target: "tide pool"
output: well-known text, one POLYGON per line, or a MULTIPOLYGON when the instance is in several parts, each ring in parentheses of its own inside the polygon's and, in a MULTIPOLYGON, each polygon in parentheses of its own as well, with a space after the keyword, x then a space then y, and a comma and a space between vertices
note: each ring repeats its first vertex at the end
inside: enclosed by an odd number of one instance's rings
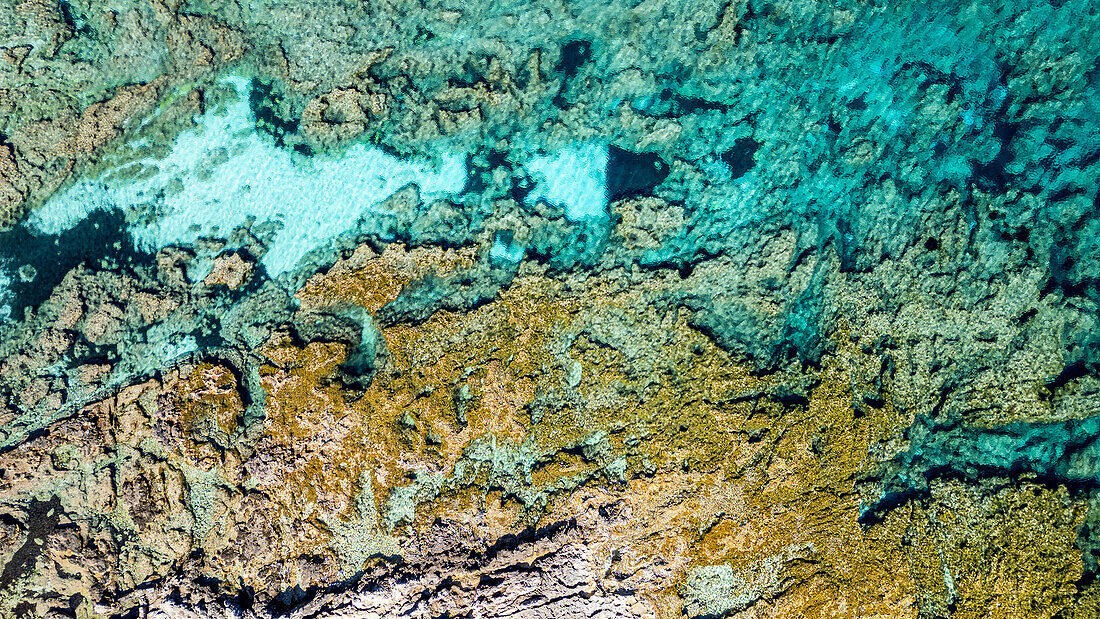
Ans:
MULTIPOLYGON (((95 211, 117 211, 124 215, 136 248, 151 253, 172 245, 190 245, 205 237, 225 237, 243 225, 266 231, 267 250, 260 261, 273 278, 291 272, 311 252, 331 249, 335 240, 348 233, 383 233, 382 219, 392 215, 380 205, 400 189, 415 183, 424 202, 460 196, 467 181, 466 153, 444 152, 433 158, 398 159, 375 146, 356 144, 339 155, 306 156, 276 145, 270 137, 256 130, 256 121, 249 105, 250 81, 242 76, 226 76, 220 81, 236 94, 225 107, 208 111, 196 119, 196 127, 177 136, 164 158, 143 158, 79 181, 32 212, 25 225, 37 234, 55 236, 72 229, 95 211)), ((606 143, 580 143, 532 157, 526 166, 535 184, 525 200, 529 205, 541 200, 562 210, 570 222, 596 222, 607 218, 609 149, 606 143)), ((522 248, 497 245, 492 248, 491 257, 517 263, 522 257, 522 248)))
POLYGON ((27 224, 42 234, 55 235, 70 229, 95 210, 120 209, 131 223, 130 232, 139 248, 152 252, 175 244, 190 244, 205 236, 224 236, 244 224, 274 222, 278 227, 261 262, 273 277, 292 271, 307 253, 327 247, 339 236, 352 231, 373 232, 372 219, 385 214, 379 204, 403 187, 415 182, 425 202, 458 194, 466 181, 465 154, 445 153, 437 159, 400 160, 373 146, 353 145, 340 157, 306 157, 277 146, 257 131, 248 103, 249 80, 233 75, 221 81, 235 89, 236 97, 225 110, 208 112, 198 119, 198 128, 179 134, 164 159, 142 159, 121 169, 136 172, 123 179, 109 171, 96 178, 82 180, 32 213, 27 224))
POLYGON ((537 184, 526 197, 527 203, 532 204, 540 200, 564 209, 565 218, 574 222, 599 220, 607 217, 608 202, 607 177, 609 150, 606 144, 589 143, 569 146, 549 154, 536 156, 527 165, 527 169, 532 172, 537 184))

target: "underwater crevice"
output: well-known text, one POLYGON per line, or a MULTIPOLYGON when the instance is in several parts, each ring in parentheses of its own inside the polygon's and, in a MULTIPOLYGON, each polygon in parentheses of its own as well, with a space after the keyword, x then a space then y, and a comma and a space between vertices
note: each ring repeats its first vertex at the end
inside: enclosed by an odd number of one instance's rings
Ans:
POLYGON ((249 107, 254 117, 256 129, 272 137, 276 146, 285 148, 289 146, 296 152, 308 156, 313 154, 312 147, 306 144, 287 141, 297 134, 300 124, 300 119, 286 116, 283 109, 284 99, 278 80, 265 80, 258 78, 253 78, 249 81, 248 94, 249 107))
POLYGON ((732 179, 737 180, 753 169, 756 165, 755 155, 762 143, 750 137, 736 138, 733 146, 720 154, 720 158, 729 167, 732 179))
POLYGON ((573 79, 578 73, 580 68, 589 62, 592 58, 593 42, 586 39, 575 39, 566 42, 560 49, 560 59, 555 69, 561 74, 562 78, 557 94, 551 99, 551 103, 558 108, 565 109, 570 104, 565 96, 573 79))
POLYGON ((138 249, 133 241, 122 213, 114 210, 95 210, 72 228, 56 235, 46 235, 33 232, 24 222, 7 231, 0 231, 0 268, 9 271, 12 317, 17 320, 22 319, 24 309, 38 306, 49 298, 55 288, 71 270, 81 265, 95 266, 109 260, 114 268, 132 267, 139 262, 151 263, 153 256, 138 249))
POLYGON ((608 158, 606 182, 609 202, 640 195, 649 195, 653 189, 662 183, 669 174, 671 168, 660 156, 651 152, 634 152, 623 149, 614 145, 610 145, 608 158))
POLYGON ((63 510, 60 499, 55 495, 48 500, 30 499, 26 507, 26 540, 18 548, 0 571, 0 591, 10 590, 17 580, 30 573, 34 568, 38 558, 45 549, 45 543, 58 527, 63 510))
POLYGON ((905 432, 911 446, 891 460, 883 474, 884 489, 880 497, 861 506, 861 522, 875 518, 910 499, 927 493, 930 481, 937 478, 955 478, 970 482, 990 477, 1018 478, 1026 474, 1043 483, 1067 486, 1081 491, 1100 487, 1100 417, 1053 422, 1016 422, 988 428, 973 427, 956 420, 938 422, 928 415, 919 415, 905 432))

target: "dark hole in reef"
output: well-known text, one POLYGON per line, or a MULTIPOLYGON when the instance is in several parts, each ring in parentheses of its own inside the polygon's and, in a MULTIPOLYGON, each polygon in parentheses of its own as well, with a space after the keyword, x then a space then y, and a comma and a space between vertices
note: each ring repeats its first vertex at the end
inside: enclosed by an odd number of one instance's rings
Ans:
POLYGON ((559 91, 551 100, 552 104, 560 108, 566 108, 569 104, 565 96, 569 81, 575 76, 579 68, 591 59, 591 42, 583 39, 566 42, 562 47, 560 60, 556 68, 562 74, 563 78, 559 91))
POLYGON ((482 178, 482 174, 485 170, 475 165, 473 153, 466 156, 466 163, 467 177, 463 189, 463 193, 480 193, 486 189, 486 185, 482 178))
POLYGON ((1090 374, 1090 369, 1087 363, 1079 360, 1066 365, 1057 376, 1047 382, 1046 386, 1049 392, 1055 392, 1066 387, 1070 382, 1075 381, 1090 374))
POLYGON ((494 150, 487 152, 486 159, 487 165, 486 169, 491 170, 504 166, 508 166, 507 156, 507 152, 502 150, 494 150))
POLYGON ((1100 82, 1100 59, 1085 73, 1086 82, 1090 85, 1095 85, 1100 82))
POLYGON ((934 237, 929 237, 924 244, 925 248, 930 251, 935 251, 940 247, 940 243, 938 239, 934 237))
POLYGON ((611 145, 609 149, 609 155, 607 171, 607 183, 609 199, 614 200, 640 194, 647 194, 668 176, 670 169, 668 164, 656 154, 647 152, 636 153, 611 145))
POLYGON ((556 68, 568 79, 572 77, 577 73, 578 69, 591 59, 591 42, 586 40, 581 39, 568 42, 561 48, 561 58, 556 68))
POLYGON ((11 585, 34 569, 37 559, 42 552, 44 542, 56 529, 61 518, 62 507, 60 499, 55 496, 46 502, 34 498, 28 503, 26 520, 27 534, 26 541, 15 552, 0 573, 0 591, 8 589, 11 585))
POLYGON ((1064 233, 1055 234, 1054 241, 1048 261, 1049 279, 1043 290, 1043 294, 1048 294, 1056 289, 1060 289, 1064 297, 1077 297, 1100 292, 1100 279, 1087 276, 1075 269, 1078 260, 1069 252, 1074 251, 1075 239, 1064 233))
POLYGON ((755 165, 755 161, 754 156, 761 144, 753 138, 746 137, 735 140, 734 146, 720 154, 721 159, 729 166, 732 178, 737 179, 741 177, 752 169, 755 165))
POLYGON ((1090 166, 1100 161, 1100 148, 1095 148, 1077 160, 1081 163, 1078 167, 1083 168, 1090 166))
POLYGON ((269 611, 277 615, 287 615, 299 608, 315 596, 320 588, 314 585, 304 590, 299 584, 293 587, 285 589, 281 592, 271 601, 267 605, 269 611))
POLYGON ((947 91, 945 94, 945 100, 947 104, 953 103, 962 93, 962 88, 961 83, 957 80, 953 80, 947 91))
POLYGON ((701 111, 708 111, 712 110, 723 111, 727 111, 729 106, 719 103, 696 97, 689 97, 677 96, 673 101, 673 107, 676 116, 681 115, 692 114, 701 111))
POLYGON ((435 33, 427 29, 417 25, 417 33, 414 39, 414 41, 418 43, 422 43, 427 42, 432 40, 436 37, 435 33))
POLYGON ((522 176, 517 179, 513 179, 513 184, 509 191, 509 196, 519 204, 524 204, 527 197, 534 188, 535 185, 528 176, 522 176))
MULTIPOLYGON (((286 145, 286 137, 297 132, 300 122, 295 118, 286 119, 279 114, 283 101, 283 97, 275 81, 269 82, 254 78, 250 81, 249 96, 249 106, 255 120, 257 130, 264 132, 273 137, 277 146, 282 147, 286 145)), ((304 145, 296 145, 294 150, 307 155, 312 154, 312 149, 304 145)))
POLYGON ((253 587, 248 585, 242 586, 236 597, 236 600, 239 606, 244 610, 251 610, 255 604, 255 591, 253 587))
POLYGON ((1000 233, 1001 238, 1006 241, 1011 240, 1026 242, 1030 239, 1030 231, 1025 225, 1012 230, 1002 230, 1000 233))
POLYGON ((1018 123, 1009 122, 1003 116, 994 119, 993 136, 1001 142, 997 155, 988 163, 975 165, 972 183, 984 191, 1003 192, 1013 177, 1006 169, 1007 165, 1012 161, 1014 156, 1012 143, 1022 126, 1018 123))
POLYGON ((45 301, 68 272, 80 264, 106 261, 116 266, 132 266, 137 259, 147 260, 149 256, 136 250, 121 212, 97 210, 93 212, 71 229, 56 235, 42 235, 21 225, 0 234, 0 262, 11 281, 9 288, 12 294, 12 318, 22 319, 24 308, 36 306, 45 301))
POLYGON ((849 109, 859 111, 865 110, 868 106, 862 96, 859 97, 846 103, 846 105, 849 109))
POLYGON ((463 63, 462 73, 450 76, 447 81, 453 86, 466 87, 473 87, 483 80, 485 72, 484 67, 488 61, 478 57, 472 56, 463 63))
POLYGON ((503 230, 495 233, 494 239, 496 243, 503 245, 509 246, 513 243, 514 239, 514 235, 513 231, 509 230, 503 230))
POLYGON ((1064 201, 1074 196, 1084 194, 1085 190, 1079 187, 1063 187, 1050 195, 1049 200, 1051 202, 1059 202, 1064 201))
POLYGON ((481 157, 470 153, 466 158, 467 180, 462 193, 480 193, 489 188, 483 176, 501 166, 507 166, 507 153, 499 150, 490 150, 481 157))
POLYGON ((639 110, 642 114, 653 117, 676 118, 685 115, 709 111, 728 111, 730 106, 717 102, 707 100, 702 98, 679 95, 669 88, 665 88, 658 93, 656 101, 643 110, 639 110))
POLYGON ((58 0, 58 7, 64 22, 76 33, 81 35, 85 35, 89 34, 89 29, 87 28, 83 14, 79 12, 74 12, 72 5, 68 0, 58 0))

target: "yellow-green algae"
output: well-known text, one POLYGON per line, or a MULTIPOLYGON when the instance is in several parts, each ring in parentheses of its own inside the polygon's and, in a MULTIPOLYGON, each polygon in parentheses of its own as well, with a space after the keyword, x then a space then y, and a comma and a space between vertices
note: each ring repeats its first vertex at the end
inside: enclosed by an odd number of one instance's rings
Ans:
MULTIPOLYGON (((414 502, 415 519, 389 522, 400 537, 438 518, 492 512, 492 520, 466 519, 490 538, 528 522, 567 517, 578 495, 591 488, 608 501, 629 504, 635 518, 601 544, 626 547, 637 565, 666 562, 676 574, 664 589, 647 592, 670 613, 676 612, 676 587, 692 567, 727 564, 737 568, 768 557, 793 544, 809 544, 813 553, 785 576, 795 582, 769 613, 806 616, 917 616, 921 608, 953 607, 960 616, 1051 616, 1068 609, 1081 574, 1080 552, 1074 543, 1085 505, 1061 488, 1026 483, 1002 485, 989 496, 956 482, 937 483, 929 499, 890 513, 880 524, 860 525, 858 481, 869 472, 868 443, 888 439, 909 421, 887 403, 859 415, 852 407, 851 370, 863 354, 842 331, 835 336, 839 346, 821 365, 790 374, 757 375, 687 325, 687 315, 656 311, 643 292, 594 277, 564 285, 542 278, 520 278, 496 301, 462 316, 441 311, 422 324, 382 328, 388 357, 369 388, 348 402, 328 380, 341 358, 332 347, 279 347, 270 354, 283 369, 271 371, 268 434, 286 442, 321 433, 332 436, 333 423, 316 416, 322 410, 350 427, 342 446, 313 457, 298 475, 280 480, 286 496, 302 496, 321 504, 351 505, 360 474, 373 479, 383 514, 397 500, 414 502), (630 347, 661 345, 660 360, 641 368, 630 347), (496 456, 490 462, 474 445, 487 445, 496 456), (621 458, 626 465, 620 476, 607 472, 621 458)), ((372 286, 392 287, 392 274, 365 267, 354 285, 342 274, 342 287, 370 299, 372 286)))

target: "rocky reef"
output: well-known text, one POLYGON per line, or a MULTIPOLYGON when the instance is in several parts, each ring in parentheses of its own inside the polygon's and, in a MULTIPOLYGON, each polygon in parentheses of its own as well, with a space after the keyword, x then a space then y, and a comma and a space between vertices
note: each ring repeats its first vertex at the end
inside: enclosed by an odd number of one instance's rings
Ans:
POLYGON ((411 1, 0 0, 0 618, 391 618, 956 617, 1089 619, 1100 615, 1100 11, 1085 0, 889 3, 871 0, 411 1))

